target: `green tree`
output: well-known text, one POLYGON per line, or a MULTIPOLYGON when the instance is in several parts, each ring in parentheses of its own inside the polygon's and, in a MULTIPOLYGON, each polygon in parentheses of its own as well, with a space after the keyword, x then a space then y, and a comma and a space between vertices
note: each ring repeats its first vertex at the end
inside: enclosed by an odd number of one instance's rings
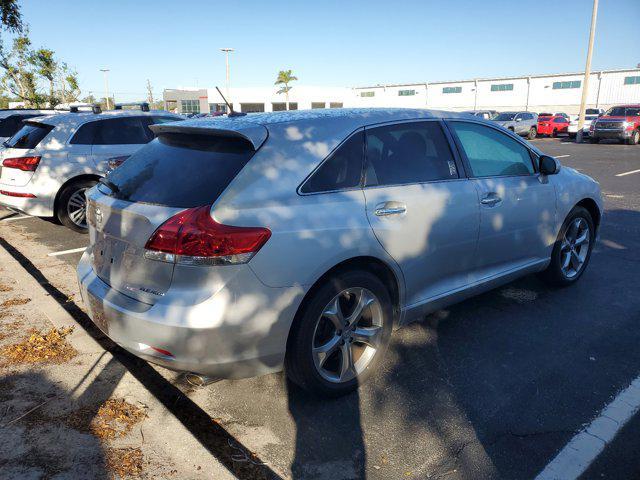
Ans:
POLYGON ((294 77, 292 70, 281 70, 278 74, 277 78, 274 84, 277 85, 282 85, 280 89, 277 92, 277 94, 285 93, 286 106, 286 110, 289 110, 289 92, 292 87, 288 84, 299 79, 295 75, 294 77))
POLYGON ((58 64, 54 57, 54 51, 47 49, 39 49, 31 54, 30 61, 35 69, 36 73, 40 75, 48 84, 49 89, 48 98, 49 107, 53 108, 61 102, 56 94, 55 82, 58 71, 58 64))
POLYGON ((0 0, 0 22, 3 28, 13 32, 21 32, 23 27, 20 9, 18 4, 18 0, 0 0))

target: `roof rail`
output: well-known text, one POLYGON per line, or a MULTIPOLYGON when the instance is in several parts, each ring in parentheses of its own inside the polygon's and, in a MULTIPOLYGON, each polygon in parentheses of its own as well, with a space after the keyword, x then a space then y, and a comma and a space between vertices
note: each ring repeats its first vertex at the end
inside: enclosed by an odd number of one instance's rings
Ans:
POLYGON ((81 107, 88 107, 90 106, 91 108, 92 113, 97 114, 103 113, 102 112, 102 110, 99 104, 91 104, 93 105, 78 105, 70 106, 69 108, 69 112, 74 113, 79 113, 81 107))
POLYGON ((150 111, 149 103, 147 102, 132 102, 130 103, 116 103, 115 106, 115 110, 122 110, 124 106, 129 107, 140 107, 140 110, 146 112, 150 111))

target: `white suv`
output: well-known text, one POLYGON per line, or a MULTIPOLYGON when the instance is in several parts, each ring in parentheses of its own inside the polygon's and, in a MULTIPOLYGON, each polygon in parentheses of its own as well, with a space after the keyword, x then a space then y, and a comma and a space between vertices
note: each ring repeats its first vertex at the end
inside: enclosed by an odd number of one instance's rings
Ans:
POLYGON ((101 112, 97 108, 92 112, 73 112, 29 119, 17 133, 3 144, 5 148, 0 152, 0 204, 33 216, 55 217, 64 225, 78 232, 87 232, 84 192, 108 172, 109 166, 120 163, 155 137, 148 125, 184 120, 181 116, 162 111, 120 110, 101 112))

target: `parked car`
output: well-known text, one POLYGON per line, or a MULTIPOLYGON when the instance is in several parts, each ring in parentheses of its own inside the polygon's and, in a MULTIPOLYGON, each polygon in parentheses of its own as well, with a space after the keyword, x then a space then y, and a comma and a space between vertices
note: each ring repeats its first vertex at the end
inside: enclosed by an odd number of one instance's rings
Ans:
POLYGON ((0 204, 33 216, 55 217, 64 225, 76 231, 87 232, 84 192, 98 181, 116 161, 121 161, 133 153, 153 138, 149 125, 160 122, 182 120, 180 116, 161 111, 117 110, 102 113, 78 112, 53 115, 27 120, 19 131, 4 143, 5 147, 0 153, 0 204))
POLYGON ((472 110, 468 111, 464 111, 463 113, 482 118, 486 120, 490 120, 494 118, 498 115, 498 112, 494 110, 472 110))
POLYGON ((592 123, 589 130, 591 143, 598 143, 602 139, 617 139, 622 143, 626 143, 630 145, 637 145, 640 141, 640 104, 614 106, 592 123))
MULTIPOLYGON (((600 116, 597 114, 586 114, 585 119, 582 130, 583 137, 588 137, 591 123, 600 116)), ((568 136, 571 138, 576 138, 578 130, 579 119, 577 117, 571 120, 567 129, 568 136)), ((590 108, 586 110, 591 110, 590 108)))
POLYGON ((538 117, 548 117, 559 116, 563 117, 567 119, 570 119, 570 116, 567 114, 563 112, 549 113, 544 112, 538 114, 538 117))
POLYGON ((507 129, 519 135, 524 136, 531 140, 537 136, 538 115, 531 112, 502 112, 492 120, 507 129))
POLYGON ((2 109, 0 112, 0 144, 2 144, 16 133, 23 125, 23 121, 28 119, 46 115, 52 115, 62 112, 58 110, 28 109, 2 109))
POLYGON ((200 119, 151 127, 158 137, 87 193, 90 243, 77 268, 82 296, 93 321, 106 335, 137 356, 168 368, 208 376, 238 378, 283 370, 302 388, 325 395, 341 395, 354 389, 382 365, 392 328, 528 273, 539 272, 552 284, 571 285, 579 279, 588 264, 601 218, 602 202, 598 184, 491 122, 461 114, 407 109, 349 109, 267 113, 217 119, 200 119))
POLYGON ((537 131, 538 135, 549 135, 555 137, 561 133, 566 133, 569 125, 569 121, 566 117, 562 116, 552 116, 550 117, 538 117, 538 122, 537 131))

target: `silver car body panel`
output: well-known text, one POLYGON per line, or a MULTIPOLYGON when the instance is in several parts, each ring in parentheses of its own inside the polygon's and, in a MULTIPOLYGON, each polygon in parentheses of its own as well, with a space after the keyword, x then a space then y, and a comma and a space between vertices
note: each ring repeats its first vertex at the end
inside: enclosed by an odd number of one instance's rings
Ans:
MULTIPOLYGON (((103 227, 90 226, 91 243, 77 267, 81 291, 93 319, 112 339, 135 354, 166 367, 222 377, 244 377, 282 369, 289 329, 306 294, 325 273, 345 261, 363 257, 385 264, 399 283, 399 324, 544 267, 563 220, 578 201, 591 198, 602 212, 602 203, 597 182, 567 167, 555 175, 452 180, 409 185, 362 188, 303 195, 297 189, 322 161, 352 133, 371 125, 417 119, 464 119, 492 125, 460 114, 421 110, 347 109, 340 111, 287 112, 223 119, 186 120, 178 127, 162 126, 176 133, 183 127, 192 132, 210 127, 216 136, 234 130, 260 148, 212 205, 211 216, 219 223, 240 226, 264 226, 271 230, 271 238, 247 264, 219 266, 152 265, 142 258, 142 247, 156 227, 180 210, 114 200, 96 187, 89 192, 90 210, 99 208, 103 227), (407 211, 385 218, 374 213, 385 202, 402 202, 407 211), (502 192, 503 203, 490 209, 479 202, 482 195, 494 190, 502 192), (104 259, 96 259, 100 244, 112 246, 118 255, 104 259), (151 346, 171 352, 171 356, 161 354, 151 346)), ((538 155, 543 153, 515 135, 511 136, 538 155)))

